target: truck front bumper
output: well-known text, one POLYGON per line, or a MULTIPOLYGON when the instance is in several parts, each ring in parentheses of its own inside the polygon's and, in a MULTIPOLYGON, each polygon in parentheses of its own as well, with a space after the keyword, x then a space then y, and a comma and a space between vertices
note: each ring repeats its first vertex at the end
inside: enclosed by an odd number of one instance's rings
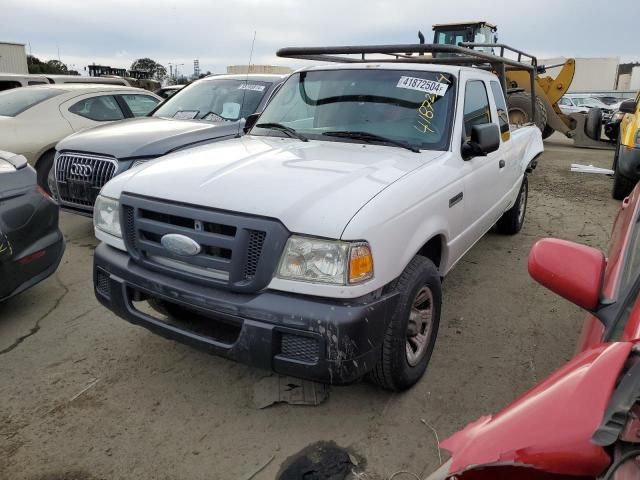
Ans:
POLYGON ((623 145, 619 145, 617 165, 619 173, 620 173, 625 177, 631 180, 636 181, 640 180, 640 148, 634 147, 627 147, 623 145))
POLYGON ((388 321, 398 301, 397 293, 378 293, 347 301, 305 296, 267 290, 256 294, 238 293, 198 285, 144 268, 132 261, 126 253, 102 243, 96 249, 94 259, 94 290, 99 301, 119 316, 162 336, 246 364, 272 370, 278 373, 327 383, 342 384, 353 382, 368 373, 378 360, 388 321), (150 299, 180 310, 181 315, 162 315, 147 307, 150 299))

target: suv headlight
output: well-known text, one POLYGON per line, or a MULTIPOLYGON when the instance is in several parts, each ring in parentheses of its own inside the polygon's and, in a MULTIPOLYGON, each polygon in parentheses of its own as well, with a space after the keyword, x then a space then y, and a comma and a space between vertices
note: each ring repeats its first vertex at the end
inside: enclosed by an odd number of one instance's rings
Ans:
POLYGON ((121 238, 122 236, 119 215, 119 201, 114 199, 100 195, 97 196, 94 208, 94 225, 97 229, 114 236, 121 238))
POLYGON ((277 276, 282 279, 342 285, 360 283, 373 277, 373 261, 370 246, 365 242, 348 242, 319 239, 294 235, 289 238, 279 264, 277 276))

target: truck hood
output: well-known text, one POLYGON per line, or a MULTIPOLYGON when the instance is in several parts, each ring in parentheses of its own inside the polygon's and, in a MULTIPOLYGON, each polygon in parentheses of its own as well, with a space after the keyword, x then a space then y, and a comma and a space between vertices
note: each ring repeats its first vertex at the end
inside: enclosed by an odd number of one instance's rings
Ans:
POLYGON ((103 188, 102 194, 114 198, 119 198, 121 192, 154 197, 206 207, 279 219, 290 231, 331 238, 339 238, 350 219, 370 200, 391 184, 413 170, 445 154, 440 151, 424 151, 417 153, 395 147, 340 142, 311 140, 307 142, 289 138, 247 136, 174 153, 143 165, 116 177, 103 188))
POLYGON ((75 151, 112 156, 120 160, 136 158, 161 156, 182 147, 237 134, 238 130, 238 122, 213 123, 204 121, 180 120, 157 117, 144 117, 125 120, 96 127, 73 134, 60 141, 56 147, 57 151, 75 151))
MULTIPOLYGON (((600 424, 619 377, 633 345, 627 342, 601 344, 579 354, 564 366, 536 386, 495 416, 482 417, 440 443, 440 447, 452 453, 444 475, 437 472, 426 480, 431 480, 456 475, 463 480, 468 477, 464 473, 469 471, 469 478, 494 478, 495 469, 530 468, 556 474, 595 477, 601 474, 611 462, 604 448, 592 442, 592 438, 600 424)), ((525 478, 515 469, 512 478, 525 478)))

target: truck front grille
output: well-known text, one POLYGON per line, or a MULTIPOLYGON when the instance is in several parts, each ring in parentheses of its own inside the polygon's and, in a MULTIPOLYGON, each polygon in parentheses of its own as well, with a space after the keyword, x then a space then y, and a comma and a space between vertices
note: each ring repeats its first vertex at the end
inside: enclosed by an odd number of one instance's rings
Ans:
POLYGON ((63 204, 78 207, 92 208, 101 187, 113 177, 117 169, 117 161, 111 157, 103 157, 77 153, 64 153, 57 156, 55 160, 55 177, 60 200, 63 204))
POLYGON ((197 282, 238 291, 252 292, 265 288, 270 281, 289 233, 281 223, 275 220, 238 214, 127 194, 123 194, 121 198, 123 239, 133 260, 150 268, 197 282), (180 234, 198 243, 200 250, 196 255, 179 255, 165 248, 161 242, 163 236, 169 234, 180 234))

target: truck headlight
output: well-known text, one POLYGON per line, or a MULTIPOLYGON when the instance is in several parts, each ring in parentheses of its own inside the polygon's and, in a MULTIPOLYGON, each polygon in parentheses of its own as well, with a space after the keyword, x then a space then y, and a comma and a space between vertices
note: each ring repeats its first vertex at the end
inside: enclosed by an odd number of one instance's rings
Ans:
POLYGON ((114 236, 121 238, 122 236, 119 215, 119 201, 114 199, 100 195, 97 196, 94 208, 94 225, 97 229, 114 236))
POLYGON ((289 238, 286 245, 278 267, 278 277, 284 279, 341 285, 360 283, 373 277, 373 260, 369 245, 365 242, 348 242, 319 239, 294 235, 289 238))

